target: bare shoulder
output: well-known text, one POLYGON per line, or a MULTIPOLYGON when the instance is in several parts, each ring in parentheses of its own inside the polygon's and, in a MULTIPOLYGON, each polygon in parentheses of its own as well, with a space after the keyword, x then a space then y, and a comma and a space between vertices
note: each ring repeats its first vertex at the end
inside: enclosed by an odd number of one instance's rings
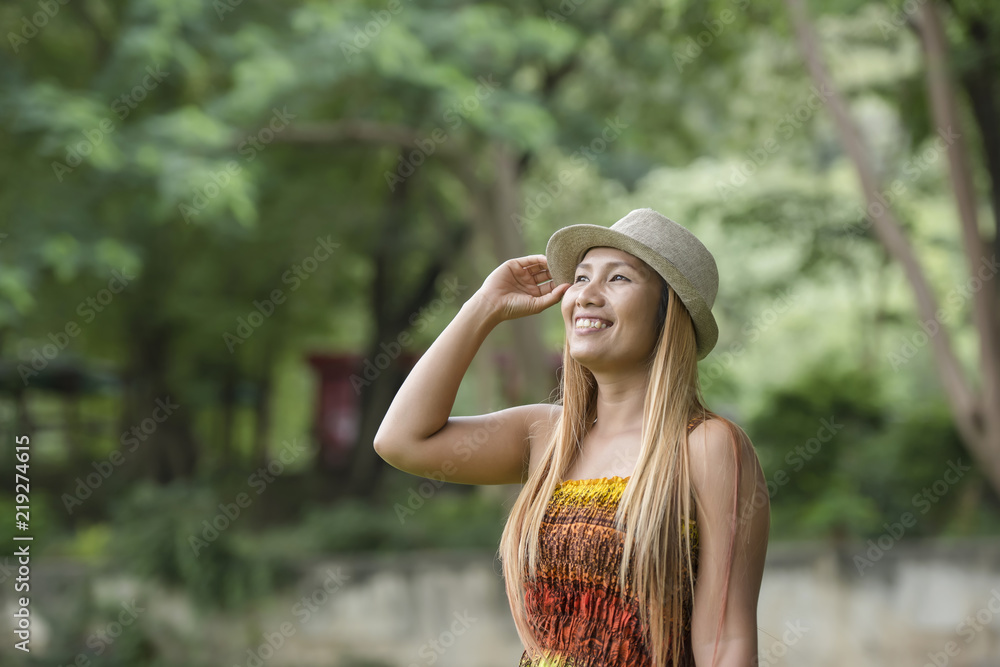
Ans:
POLYGON ((731 462, 735 461, 732 433, 728 424, 722 420, 715 417, 700 421, 690 432, 688 438, 688 451, 692 466, 716 463, 731 462))
POLYGON ((728 542, 728 533, 734 510, 738 515, 737 529, 741 543, 753 545, 752 556, 755 571, 762 569, 770 527, 770 504, 765 477, 753 444, 744 430, 733 424, 742 437, 736 439, 736 447, 730 425, 719 419, 710 419, 692 429, 688 444, 691 484, 696 500, 698 523, 703 526, 706 545, 728 542), (737 480, 737 461, 740 475, 737 480))
POLYGON ((745 431, 737 425, 732 424, 743 437, 735 438, 731 426, 722 419, 712 418, 698 424, 691 430, 688 440, 688 451, 692 483, 697 494, 722 491, 724 489, 732 489, 738 461, 740 473, 740 489, 748 487, 753 488, 763 481, 763 474, 753 445, 745 431))
POLYGON ((710 418, 700 422, 690 431, 688 439, 688 451, 691 463, 718 465, 722 463, 735 464, 737 450, 744 462, 748 457, 756 457, 748 435, 736 424, 731 425, 745 437, 735 439, 736 446, 734 446, 734 433, 728 422, 718 418, 710 418), (745 442, 740 441, 745 438, 745 442))

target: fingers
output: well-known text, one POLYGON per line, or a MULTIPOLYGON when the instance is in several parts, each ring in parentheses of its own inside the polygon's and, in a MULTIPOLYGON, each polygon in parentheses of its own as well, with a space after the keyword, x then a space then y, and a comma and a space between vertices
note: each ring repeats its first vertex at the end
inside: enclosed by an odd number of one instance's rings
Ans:
POLYGON ((544 261, 542 262, 530 263, 523 266, 524 269, 530 274, 534 276, 538 275, 543 273, 548 274, 548 265, 544 261))
POLYGON ((540 273, 549 271, 546 257, 541 255, 530 255, 515 259, 516 263, 523 269, 527 270, 532 275, 536 275, 540 273))
POLYGON ((512 261, 517 267, 514 271, 515 277, 536 301, 536 305, 530 309, 534 312, 539 312, 546 309, 559 302, 570 285, 569 283, 563 283, 557 284, 549 271, 547 260, 545 254, 536 254, 517 258, 512 261))
POLYGON ((527 265, 538 264, 547 265, 547 260, 545 254, 535 254, 521 257, 514 260, 523 266, 527 265))
MULTIPOLYGON (((524 260, 523 267, 529 270, 538 285, 546 284, 551 281, 553 290, 557 285, 549 270, 547 259, 545 255, 531 255, 520 259, 524 260)), ((560 285, 570 283, 557 283, 560 285)))
POLYGON ((544 255, 530 256, 539 259, 535 262, 517 260, 520 267, 528 274, 527 279, 528 284, 534 286, 538 291, 538 296, 545 294, 545 286, 548 285, 550 290, 555 287, 553 278, 549 272, 547 263, 544 255))

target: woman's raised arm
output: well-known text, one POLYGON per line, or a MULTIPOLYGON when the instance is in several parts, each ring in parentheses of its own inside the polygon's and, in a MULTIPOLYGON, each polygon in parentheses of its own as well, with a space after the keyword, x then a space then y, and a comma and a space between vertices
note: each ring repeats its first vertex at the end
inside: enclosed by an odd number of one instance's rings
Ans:
POLYGON ((568 285, 553 286, 544 255, 533 255, 509 260, 495 269, 476 293, 462 305, 458 314, 418 360, 394 398, 374 438, 374 446, 379 456, 398 469, 420 476, 467 484, 496 484, 521 483, 526 477, 529 450, 535 425, 547 426, 558 412, 559 406, 544 404, 518 406, 480 416, 450 417, 461 381, 487 335, 500 322, 537 313, 558 302, 568 285))

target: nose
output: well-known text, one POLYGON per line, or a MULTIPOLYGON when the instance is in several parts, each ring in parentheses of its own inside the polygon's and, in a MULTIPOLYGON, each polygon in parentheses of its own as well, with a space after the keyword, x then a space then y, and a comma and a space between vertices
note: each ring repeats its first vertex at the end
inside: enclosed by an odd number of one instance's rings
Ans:
POLYGON ((577 293, 576 300, 577 305, 584 307, 590 304, 599 304, 604 299, 601 290, 600 282, 587 280, 582 283, 577 293))

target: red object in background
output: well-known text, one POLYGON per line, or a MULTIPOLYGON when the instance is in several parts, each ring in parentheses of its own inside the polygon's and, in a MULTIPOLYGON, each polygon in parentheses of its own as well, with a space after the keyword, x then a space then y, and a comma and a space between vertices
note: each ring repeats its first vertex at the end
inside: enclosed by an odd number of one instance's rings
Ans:
MULTIPOLYGON (((351 449, 356 445, 360 429, 361 407, 361 394, 380 371, 373 362, 355 354, 311 354, 306 358, 319 377, 319 383, 313 431, 320 448, 319 463, 329 469, 336 469, 346 464, 349 460, 351 449)), ((505 351, 498 351, 493 359, 497 369, 503 379, 502 390, 509 401, 517 392, 511 378, 512 353, 505 351)), ((405 373, 412 369, 421 354, 405 353, 391 363, 401 364, 405 373)), ((562 363, 562 353, 555 352, 548 355, 554 383, 562 363)))
POLYGON ((314 421, 314 434, 319 443, 321 464, 333 469, 345 463, 358 435, 360 418, 360 386, 357 390, 352 386, 351 375, 361 377, 362 361, 357 355, 333 355, 316 354, 308 356, 308 361, 320 377, 314 421))
MULTIPOLYGON (((320 377, 313 430, 320 447, 319 463, 332 470, 348 463, 351 449, 356 445, 360 430, 361 406, 361 394, 381 370, 373 363, 356 354, 314 354, 307 357, 309 363, 320 377)), ((392 363, 402 364, 404 369, 410 370, 420 355, 405 353, 392 363)))

